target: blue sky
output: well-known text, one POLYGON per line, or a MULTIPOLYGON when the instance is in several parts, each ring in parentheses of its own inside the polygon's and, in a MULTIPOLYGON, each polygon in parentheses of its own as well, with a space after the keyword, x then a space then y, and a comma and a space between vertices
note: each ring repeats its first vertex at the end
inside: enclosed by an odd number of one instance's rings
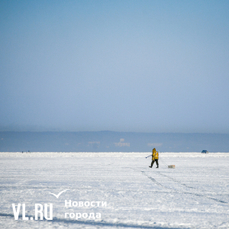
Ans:
POLYGON ((140 1, 135 0, 127 1, 66 1, 0 1, 0 130, 26 130, 95 131, 106 130, 117 131, 191 133, 229 133, 229 1, 214 1, 140 1))

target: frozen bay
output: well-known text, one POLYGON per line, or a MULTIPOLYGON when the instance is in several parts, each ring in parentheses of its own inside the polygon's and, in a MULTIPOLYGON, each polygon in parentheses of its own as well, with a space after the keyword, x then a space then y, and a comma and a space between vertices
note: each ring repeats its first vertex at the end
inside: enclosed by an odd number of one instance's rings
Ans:
POLYGON ((161 168, 149 168, 151 158, 144 158, 151 153, 50 153, 0 153, 1 173, 0 194, 1 198, 0 209, 0 228, 7 228, 229 228, 229 153, 211 153, 207 154, 195 153, 160 153, 159 163, 161 168), (35 213, 34 206, 38 203, 42 205, 46 203, 53 204, 53 220, 33 220, 35 213), (19 219, 15 220, 12 204, 18 205, 19 203, 25 206, 25 215, 29 220, 22 220, 22 207, 20 211, 19 219), (52 193, 57 194, 65 190, 57 199, 52 193), (175 165, 175 169, 169 169, 167 165, 175 165), (101 216, 93 218, 91 216, 101 216))

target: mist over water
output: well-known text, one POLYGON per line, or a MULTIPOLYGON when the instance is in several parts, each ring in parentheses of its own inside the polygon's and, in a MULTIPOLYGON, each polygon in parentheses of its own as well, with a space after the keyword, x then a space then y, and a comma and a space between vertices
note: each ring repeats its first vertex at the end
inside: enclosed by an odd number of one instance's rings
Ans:
POLYGON ((229 152, 229 134, 174 134, 170 133, 166 134, 148 133, 120 132, 103 131, 99 132, 0 132, 0 151, 3 152, 60 152, 150 152, 155 147, 158 151, 165 152, 200 152, 203 150, 207 150, 210 152, 229 152))

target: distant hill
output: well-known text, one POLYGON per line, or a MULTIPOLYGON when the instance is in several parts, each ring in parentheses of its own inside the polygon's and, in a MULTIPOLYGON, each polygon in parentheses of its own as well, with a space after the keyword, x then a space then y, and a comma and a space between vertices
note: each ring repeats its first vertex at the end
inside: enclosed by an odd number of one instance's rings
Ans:
POLYGON ((229 134, 199 134, 165 133, 145 133, 123 132, 101 131, 96 132, 0 132, 0 152, 17 152, 26 151, 35 152, 150 152, 154 147, 161 152, 200 152, 203 150, 207 150, 210 152, 229 152, 229 134))

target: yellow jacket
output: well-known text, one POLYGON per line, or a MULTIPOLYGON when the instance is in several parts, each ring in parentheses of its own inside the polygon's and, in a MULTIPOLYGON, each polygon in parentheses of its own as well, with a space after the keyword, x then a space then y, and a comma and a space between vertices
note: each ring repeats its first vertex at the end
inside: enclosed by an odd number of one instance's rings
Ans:
POLYGON ((152 160, 159 159, 159 155, 155 148, 152 150, 152 160))

